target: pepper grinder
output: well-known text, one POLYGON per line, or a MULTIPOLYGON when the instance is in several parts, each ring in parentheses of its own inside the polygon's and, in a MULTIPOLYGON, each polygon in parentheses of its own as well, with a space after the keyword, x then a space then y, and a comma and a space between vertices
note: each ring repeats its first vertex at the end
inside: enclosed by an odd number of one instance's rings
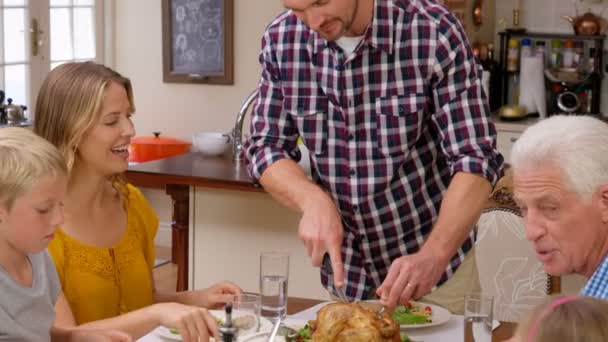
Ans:
POLYGON ((232 303, 228 302, 225 307, 225 321, 223 325, 219 327, 220 336, 222 342, 235 342, 236 340, 237 329, 234 325, 232 319, 232 303))

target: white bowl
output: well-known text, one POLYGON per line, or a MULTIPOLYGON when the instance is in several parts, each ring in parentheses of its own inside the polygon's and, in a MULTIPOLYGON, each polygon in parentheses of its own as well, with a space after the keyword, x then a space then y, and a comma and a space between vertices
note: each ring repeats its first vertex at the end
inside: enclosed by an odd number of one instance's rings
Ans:
POLYGON ((193 135, 192 140, 192 144, 194 152, 199 152, 205 155, 210 156, 219 156, 224 154, 228 150, 231 145, 229 136, 225 133, 213 132, 201 132, 193 135))

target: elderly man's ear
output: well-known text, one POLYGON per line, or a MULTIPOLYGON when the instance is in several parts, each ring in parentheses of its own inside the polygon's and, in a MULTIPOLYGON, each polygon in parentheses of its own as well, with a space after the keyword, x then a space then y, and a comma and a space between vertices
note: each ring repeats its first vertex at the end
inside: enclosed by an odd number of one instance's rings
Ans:
POLYGON ((604 184, 599 187, 600 203, 599 203, 601 211, 602 211, 602 222, 604 223, 608 223, 608 184, 604 184))

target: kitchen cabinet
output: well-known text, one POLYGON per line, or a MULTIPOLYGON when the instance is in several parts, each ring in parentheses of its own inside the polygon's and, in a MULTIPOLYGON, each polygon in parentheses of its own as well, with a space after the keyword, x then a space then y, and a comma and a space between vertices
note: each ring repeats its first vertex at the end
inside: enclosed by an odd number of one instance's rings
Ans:
POLYGON ((502 121, 496 116, 492 117, 496 128, 497 134, 497 148, 503 156, 506 163, 510 163, 511 150, 513 145, 526 128, 540 120, 537 118, 529 118, 525 120, 517 121, 502 121))
POLYGON ((330 297, 321 285, 318 268, 313 267, 304 247, 298 238, 297 232, 300 214, 281 205, 262 189, 253 184, 242 161, 233 161, 227 158, 206 157, 198 153, 190 153, 130 166, 127 175, 128 182, 140 187, 163 189, 173 200, 172 227, 172 261, 178 265, 177 290, 196 289, 203 288, 221 280, 231 280, 247 291, 259 292, 259 256, 261 251, 272 250, 287 251, 290 255, 289 295, 324 300, 330 297))
POLYGON ((499 130, 497 133, 497 147, 501 154, 503 155, 505 162, 510 163, 510 158, 511 150, 513 145, 517 140, 521 134, 521 132, 516 132, 503 130, 499 130))

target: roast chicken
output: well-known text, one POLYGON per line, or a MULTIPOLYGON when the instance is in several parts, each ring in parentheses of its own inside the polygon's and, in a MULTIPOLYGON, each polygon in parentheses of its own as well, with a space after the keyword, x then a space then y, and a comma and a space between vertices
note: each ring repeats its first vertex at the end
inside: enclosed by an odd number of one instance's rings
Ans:
POLYGON ((347 303, 340 302, 327 305, 320 309, 317 315, 317 319, 309 321, 309 326, 312 333, 312 341, 317 342, 401 342, 399 325, 386 312, 382 317, 382 319, 378 319, 375 311, 356 303, 347 303))

